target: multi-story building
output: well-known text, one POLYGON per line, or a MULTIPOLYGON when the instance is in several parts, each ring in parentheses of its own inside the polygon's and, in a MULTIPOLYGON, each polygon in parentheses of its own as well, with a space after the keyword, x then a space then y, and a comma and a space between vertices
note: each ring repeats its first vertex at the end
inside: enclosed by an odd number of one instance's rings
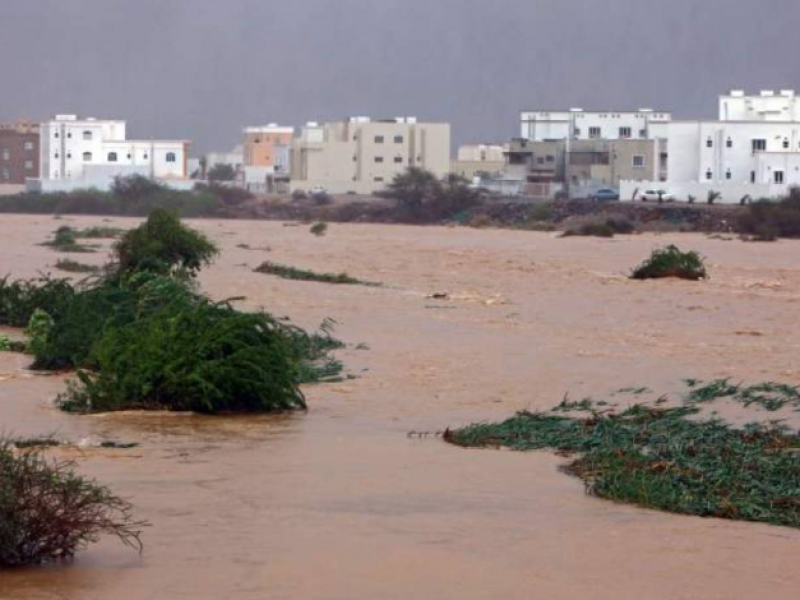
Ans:
POLYGON ((28 181, 29 189, 45 191, 65 191, 82 188, 108 189, 116 176, 142 175, 175 187, 189 187, 187 164, 188 141, 127 140, 125 121, 115 120, 80 119, 74 115, 60 115, 40 125, 40 178, 28 181))
MULTIPOLYGON (((778 92, 764 91, 757 95, 747 95, 742 91, 734 91, 719 98, 719 120, 674 121, 653 127, 657 135, 667 140, 667 176, 658 185, 681 199, 691 195, 701 199, 711 191, 720 192, 722 202, 738 202, 745 198, 772 197, 785 193, 791 185, 800 185, 800 102, 792 89, 778 92)), ((642 185, 631 183, 622 186, 622 199, 630 199, 633 190, 642 185)))
POLYGON ((288 182, 291 172, 291 151, 294 134, 294 127, 283 127, 273 123, 266 126, 244 128, 244 135, 242 179, 248 189, 259 191, 276 191, 282 188, 283 182, 288 182))
POLYGON ((235 172, 239 172, 242 168, 244 163, 244 155, 242 146, 237 146, 227 152, 211 152, 206 154, 203 158, 201 165, 205 167, 205 172, 200 173, 205 177, 210 169, 217 165, 223 165, 230 166, 235 172))
POLYGON ((457 154, 457 158, 452 165, 452 172, 469 180, 493 178, 499 178, 505 169, 508 146, 484 144, 478 145, 466 145, 459 148, 457 154))
POLYGON ((612 140, 653 139, 652 125, 668 122, 672 119, 671 113, 646 109, 636 111, 585 111, 579 108, 575 108, 568 111, 523 111, 520 118, 521 124, 521 139, 532 141, 577 140, 612 140))
POLYGON ((306 191, 319 186, 331 193, 347 193, 370 194, 383 189, 398 175, 410 167, 421 167, 442 178, 450 172, 450 124, 432 123, 420 123, 412 117, 373 121, 365 116, 327 124, 309 123, 293 143, 291 157, 291 188, 306 191))
POLYGON ((0 124, 0 185, 9 186, 23 186, 28 178, 35 178, 39 176, 39 126, 26 121, 12 124, 0 124))

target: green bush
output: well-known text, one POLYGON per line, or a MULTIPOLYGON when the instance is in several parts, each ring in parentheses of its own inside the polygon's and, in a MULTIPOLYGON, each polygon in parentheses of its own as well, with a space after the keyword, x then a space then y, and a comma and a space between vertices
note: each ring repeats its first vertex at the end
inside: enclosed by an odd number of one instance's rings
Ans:
POLYGON ((38 448, 18 449, 11 440, 0 440, 0 568, 10 568, 70 558, 89 544, 97 541, 103 535, 115 536, 128 546, 141 550, 140 536, 146 523, 134 519, 131 505, 113 494, 105 487, 75 474, 72 463, 60 461, 48 462, 38 448))
POLYGON ((97 368, 95 372, 79 371, 80 384, 71 388, 61 399, 61 406, 68 410, 87 412, 103 412, 133 408, 190 411, 205 413, 234 412, 257 412, 306 408, 304 398, 296 384, 297 366, 291 359, 291 350, 278 324, 267 315, 240 313, 223 304, 218 305, 203 301, 194 306, 177 312, 165 309, 120 327, 109 328, 93 347, 90 360, 97 368))
POLYGON ((665 248, 653 251, 650 258, 633 270, 630 277, 637 280, 667 278, 678 278, 690 280, 698 280, 707 278, 707 274, 702 257, 697 252, 682 252, 675 245, 670 245, 665 248))
POLYGON ((144 224, 126 233, 115 249, 121 274, 144 271, 166 274, 181 270, 193 276, 205 265, 209 264, 218 253, 217 247, 202 234, 182 224, 176 212, 163 209, 155 209, 144 224))
POLYGON ((55 268, 63 271, 75 273, 96 273, 102 269, 97 266, 82 263, 69 259, 60 259, 54 264, 55 268))
POLYGON ((31 280, 10 281, 7 276, 0 279, 0 325, 5 325, 17 327, 25 327, 37 309, 42 310, 57 319, 68 307, 75 294, 75 290, 68 279, 53 279, 47 276, 31 280))
POLYGON ((256 268, 255 272, 279 277, 285 279, 300 281, 307 281, 325 283, 337 285, 363 285, 373 287, 379 286, 380 284, 362 281, 352 277, 344 273, 335 274, 329 273, 318 273, 311 271, 282 265, 266 261, 256 268))
POLYGON ((327 233, 328 227, 327 223, 321 222, 317 222, 312 225, 309 232, 318 237, 323 237, 327 233))

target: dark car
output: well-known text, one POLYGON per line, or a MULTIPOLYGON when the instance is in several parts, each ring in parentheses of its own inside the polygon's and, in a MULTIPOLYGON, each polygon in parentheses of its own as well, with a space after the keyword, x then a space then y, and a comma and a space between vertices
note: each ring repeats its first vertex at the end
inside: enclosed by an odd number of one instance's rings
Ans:
POLYGON ((615 201, 619 201, 620 199, 619 193, 616 190, 608 188, 598 189, 591 197, 591 200, 598 202, 615 201))

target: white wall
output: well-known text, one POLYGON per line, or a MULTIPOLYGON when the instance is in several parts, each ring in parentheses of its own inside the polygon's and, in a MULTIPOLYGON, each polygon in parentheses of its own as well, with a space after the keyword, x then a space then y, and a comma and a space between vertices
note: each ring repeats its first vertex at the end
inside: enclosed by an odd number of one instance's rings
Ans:
POLYGON ((790 186, 786 185, 752 184, 731 183, 727 182, 717 183, 693 182, 655 182, 621 181, 620 186, 620 200, 625 201, 631 201, 636 190, 641 194, 647 189, 665 190, 674 195, 678 202, 687 202, 690 195, 694 196, 698 204, 706 203, 709 191, 715 191, 723 194, 716 202, 722 204, 739 204, 743 197, 748 196, 754 201, 764 198, 777 198, 785 195, 788 191, 790 186))
POLYGON ((646 111, 628 112, 605 112, 565 111, 551 112, 539 111, 537 112, 522 112, 521 117, 521 138, 533 141, 561 140, 569 137, 570 123, 573 131, 572 139, 584 140, 591 139, 604 139, 608 140, 629 139, 622 135, 621 128, 630 129, 630 139, 654 139, 650 130, 652 125, 671 121, 671 113, 646 111), (592 128, 599 128, 599 134, 593 137, 591 133, 592 128))

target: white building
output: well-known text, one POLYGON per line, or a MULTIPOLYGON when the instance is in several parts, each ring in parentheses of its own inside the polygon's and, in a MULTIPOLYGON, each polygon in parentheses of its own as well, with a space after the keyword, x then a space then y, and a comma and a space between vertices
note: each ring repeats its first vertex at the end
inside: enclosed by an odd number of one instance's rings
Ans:
POLYGON ((345 121, 325 124, 309 123, 292 144, 291 189, 307 191, 319 186, 331 193, 347 193, 370 194, 383 189, 398 175, 410 167, 423 168, 442 178, 450 172, 450 125, 442 123, 421 123, 411 117, 375 121, 365 117, 355 117, 345 121))
POLYGON ((53 120, 40 124, 40 179, 30 179, 27 185, 29 189, 39 191, 67 191, 84 188, 109 189, 116 176, 142 175, 178 188, 190 188, 192 182, 188 181, 187 162, 188 141, 126 140, 126 121, 113 120, 81 119, 74 115, 58 115, 53 120))
POLYGON ((672 117, 670 113, 644 109, 636 111, 585 111, 579 108, 575 108, 568 111, 523 111, 520 118, 521 124, 521 139, 538 142, 565 140, 593 140, 654 139, 652 125, 669 122, 672 117))
MULTIPOLYGON (((667 181, 649 184, 669 191, 680 200, 693 196, 702 202, 711 191, 720 193, 722 202, 734 203, 746 198, 776 197, 786 193, 791 185, 800 185, 800 103, 792 90, 784 90, 780 92, 762 91, 759 95, 749 96, 742 91, 734 91, 719 98, 719 120, 695 121, 674 121, 653 127, 658 135, 667 138, 667 181)), ((631 199, 634 188, 642 189, 642 183, 627 182, 622 185, 621 195, 622 199, 631 199)))

